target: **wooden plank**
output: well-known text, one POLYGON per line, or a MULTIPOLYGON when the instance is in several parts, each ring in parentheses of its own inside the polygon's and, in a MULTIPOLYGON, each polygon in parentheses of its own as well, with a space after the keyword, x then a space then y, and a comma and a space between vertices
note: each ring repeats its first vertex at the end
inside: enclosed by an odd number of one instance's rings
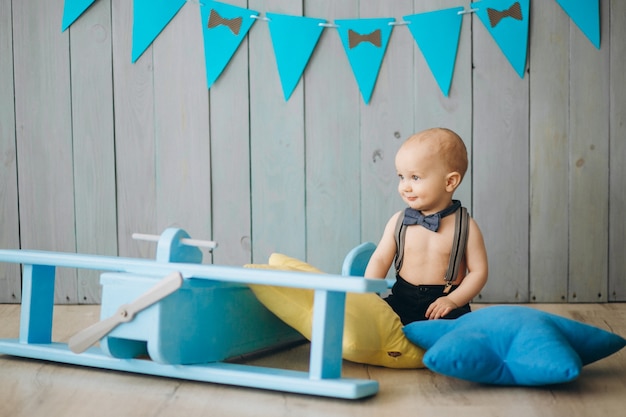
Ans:
MULTIPOLYGON (((404 206, 397 190, 397 173, 395 167, 395 155, 402 142, 415 132, 415 100, 414 95, 416 82, 413 68, 415 43, 409 30, 403 26, 394 26, 388 46, 369 105, 365 104, 359 92, 360 120, 359 134, 361 145, 361 229, 362 241, 371 241, 377 243, 381 237, 384 227, 391 216, 404 206)), ((377 17, 393 17, 400 22, 403 15, 410 14, 413 9, 413 1, 379 2, 360 2, 360 17, 366 18, 377 17)), ((390 270, 388 277, 395 276, 390 270)))
POLYGON ((473 27, 474 75, 473 80, 473 149, 473 216, 480 226, 483 233, 489 258, 489 275, 491 279, 475 301, 524 302, 528 300, 529 178, 528 173, 529 135, 528 131, 529 105, 528 76, 521 80, 480 20, 474 14, 473 27))
MULTIPOLYGON (((251 225, 250 128, 248 38, 246 37, 220 77, 210 89, 210 111, 208 115, 210 120, 211 158, 212 223, 213 238, 220 246, 214 251, 213 259, 216 264, 229 265, 242 265, 251 262, 251 225)), ((228 3, 240 7, 247 7, 247 0, 236 0, 228 3)), ((198 88, 206 88, 206 80, 198 83, 198 88)))
POLYGON ((117 182, 117 215, 118 247, 119 255, 137 257, 154 258, 155 244, 133 241, 131 237, 133 232, 150 233, 158 230, 156 216, 155 134, 152 47, 149 47, 135 63, 131 63, 132 33, 133 17, 132 2, 112 2, 112 52, 113 62, 115 122, 115 139, 117 182))
MULTIPOLYGON (((74 167, 76 223, 76 252, 104 255, 117 255, 117 235, 113 97, 113 84, 111 54, 111 1, 99 1, 69 27, 71 51, 72 130, 74 167)), ((78 271, 78 303, 97 303, 100 299, 99 273, 95 271, 78 271)))
MULTIPOLYGON (((275 62, 267 23, 259 20, 249 31, 249 52, 251 153, 252 243, 252 258, 254 262, 266 262, 271 252, 282 252, 300 259, 305 258, 306 225, 305 220, 304 118, 303 99, 298 91, 285 103, 275 62)), ((295 15, 302 15, 302 4, 295 2, 286 3, 280 0, 263 1, 255 0, 249 2, 249 8, 263 13, 267 11, 295 15)))
POLYGON ((565 203, 568 199, 568 180, 569 73, 570 69, 569 52, 569 18, 556 2, 534 2, 531 8, 531 19, 532 47, 529 51, 531 64, 529 73, 530 89, 530 242, 529 250, 530 262, 530 300, 540 302, 564 302, 567 298, 568 274, 568 208, 565 203))
MULTIPOLYGON (((458 132, 464 139, 471 157, 471 72, 470 25, 466 22, 462 30, 453 87, 448 98, 443 96, 420 50, 407 28, 400 26, 395 27, 376 88, 379 99, 363 109, 363 156, 362 195, 367 197, 362 200, 363 217, 362 226, 364 239, 377 242, 390 215, 403 207, 397 192, 394 160, 397 149, 404 140, 417 131, 436 126, 448 127, 458 132)), ((386 10, 373 9, 371 15, 394 15, 399 21, 403 15, 426 12, 459 5, 452 2, 420 2, 395 3, 386 10)), ((455 195, 471 208, 471 168, 461 188, 455 195)))
MULTIPOLYGON (((0 179, 0 231, 0 246, 4 248, 19 248, 19 225, 17 179, 17 164, 14 95, 12 16, 11 0, 0 0, 0 63, 0 153, 3 163, 3 173, 0 179)), ((0 303, 9 303, 20 302, 21 298, 20 288, 21 284, 19 265, 0 265, 0 303)))
MULTIPOLYGON (((181 227, 194 238, 210 240, 211 236, 211 159, 208 116, 208 94, 205 80, 203 40, 199 4, 188 3, 177 14, 159 36, 153 46, 154 76, 154 97, 156 156, 156 185, 157 229, 151 232, 159 235, 166 227, 181 227)), ((204 250, 203 262, 211 263, 211 255, 204 250)))
MULTIPOLYGON (((570 116, 569 120, 570 148, 570 216, 569 220, 570 248, 569 266, 570 276, 568 302, 591 302, 608 301, 608 214, 609 192, 608 186, 609 132, 609 47, 605 41, 603 49, 597 50, 576 26, 572 21, 570 25, 570 116)), ((609 5, 605 2, 601 2, 601 22, 609 22, 609 5)), ((601 31, 601 39, 608 39, 608 25, 604 24, 601 31)))
MULTIPOLYGON (((415 132, 434 127, 446 127, 455 131, 463 140, 467 148, 469 164, 467 172, 460 187, 455 194, 455 198, 460 200, 472 213, 472 183, 473 179, 472 170, 472 92, 472 14, 466 14, 463 18, 452 84, 447 98, 443 95, 418 45, 414 41, 414 61, 413 68, 415 88, 414 101, 414 108, 415 132)), ((422 13, 460 6, 459 2, 452 0, 432 0, 426 1, 414 0, 414 13, 422 13)))
MULTIPOLYGON (((70 83, 69 35, 60 31, 64 2, 57 0, 42 3, 35 0, 27 0, 13 3, 15 84, 15 112, 17 135, 21 248, 67 251, 76 251, 75 225, 70 83)), ((57 303, 77 303, 77 277, 74 271, 61 271, 57 276, 55 299, 57 303)))
MULTIPOLYGON (((338 273, 343 257, 349 250, 360 242, 360 199, 359 110, 360 95, 336 28, 325 28, 303 78, 296 91, 300 97, 305 90, 306 150, 306 238, 307 258, 309 262, 324 271, 338 273)), ((357 1, 309 1, 306 6, 307 15, 311 17, 322 17, 331 23, 337 19, 358 16, 357 1)))
POLYGON ((608 300, 613 301, 626 301, 626 223, 623 216, 626 211, 626 170, 626 142, 624 138, 624 127, 626 123, 626 75, 623 70, 626 53, 626 29, 623 24, 626 20, 626 2, 612 1, 610 11, 610 39, 602 39, 602 48, 610 48, 610 62, 610 112, 609 191, 609 288, 608 300))

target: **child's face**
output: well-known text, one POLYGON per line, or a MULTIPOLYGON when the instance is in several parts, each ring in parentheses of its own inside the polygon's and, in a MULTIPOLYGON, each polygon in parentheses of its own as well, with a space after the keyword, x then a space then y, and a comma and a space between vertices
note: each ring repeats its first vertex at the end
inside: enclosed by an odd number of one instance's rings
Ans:
POLYGON ((422 212, 426 215, 434 213, 444 209, 450 204, 452 194, 447 186, 448 173, 445 164, 437 154, 425 143, 411 143, 403 146, 396 155, 396 167, 399 179, 398 190, 400 195, 407 205, 422 212))

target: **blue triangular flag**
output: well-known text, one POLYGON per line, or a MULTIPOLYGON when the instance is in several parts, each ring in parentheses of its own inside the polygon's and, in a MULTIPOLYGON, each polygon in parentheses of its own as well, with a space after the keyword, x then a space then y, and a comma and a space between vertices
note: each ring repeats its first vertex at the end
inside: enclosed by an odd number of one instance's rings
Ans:
POLYGON ((600 13, 599 0, 556 0, 557 2, 592 43, 598 49, 600 49, 600 13))
POLYGON ((453 76, 463 17, 459 12, 464 11, 463 7, 446 9, 402 17, 405 21, 409 22, 408 27, 421 51, 444 96, 448 96, 453 76))
POLYGON ((203 0, 200 4, 201 10, 207 80, 207 87, 210 88, 219 77, 254 23, 258 12, 214 1, 203 0))
POLYGON ((133 29, 132 52, 132 62, 134 63, 145 51, 186 2, 186 0, 133 0, 133 29))
POLYGON ((88 8, 96 1, 94 0, 65 0, 64 4, 64 8, 62 24, 62 31, 64 31, 88 8))
POLYGON ((477 9, 476 13, 482 22, 494 39, 510 63, 521 78, 523 78, 526 65, 529 19, 530 0, 520 0, 516 1, 508 0, 483 0, 479 2, 471 3, 472 8, 477 9))
POLYGON ((271 13, 265 13, 269 20, 269 28, 285 100, 288 100, 299 81, 315 48, 324 28, 321 24, 327 21, 320 19, 271 13))
POLYGON ((385 53, 392 30, 390 23, 394 22, 395 18, 380 18, 376 19, 358 19, 336 20, 337 28, 353 72, 365 103, 369 103, 385 53))

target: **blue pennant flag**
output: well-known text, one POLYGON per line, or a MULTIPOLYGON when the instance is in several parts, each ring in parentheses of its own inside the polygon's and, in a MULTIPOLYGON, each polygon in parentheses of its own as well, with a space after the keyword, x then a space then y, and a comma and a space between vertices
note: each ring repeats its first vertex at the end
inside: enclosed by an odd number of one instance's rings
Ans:
POLYGON ((600 11, 599 0, 556 0, 556 1, 597 49, 600 49, 600 11))
POLYGON ((463 11, 464 7, 458 7, 430 12, 411 15, 402 17, 405 21, 409 22, 408 27, 421 51, 444 96, 448 96, 453 77, 463 17, 459 12, 463 11))
POLYGON ((299 81, 315 48, 324 28, 321 24, 326 23, 325 19, 320 19, 271 13, 265 15, 270 19, 269 28, 285 100, 288 100, 299 81))
POLYGON ((392 28, 390 24, 394 22, 395 18, 380 18, 376 19, 360 19, 336 20, 337 28, 353 72, 365 103, 369 103, 391 34, 392 28))
POLYGON ((133 29, 132 52, 132 62, 134 63, 145 51, 186 2, 186 0, 133 0, 133 29))
POLYGON ((508 0, 483 0, 479 2, 471 3, 471 7, 477 9, 476 13, 482 22, 494 39, 510 63, 521 78, 524 77, 526 63, 528 40, 529 16, 530 0, 520 0, 514 1, 508 0))
POLYGON ((204 0, 200 3, 204 43, 207 83, 209 89, 219 77, 254 23, 258 12, 243 8, 213 1, 204 0))
POLYGON ((62 31, 64 31, 83 13, 96 1, 94 0, 65 0, 64 4, 64 8, 62 24, 62 31))

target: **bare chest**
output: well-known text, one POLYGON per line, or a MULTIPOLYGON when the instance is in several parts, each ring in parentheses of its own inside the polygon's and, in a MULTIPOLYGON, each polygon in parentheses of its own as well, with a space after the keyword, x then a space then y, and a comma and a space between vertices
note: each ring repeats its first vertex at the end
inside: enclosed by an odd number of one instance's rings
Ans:
POLYGON ((438 232, 432 232, 423 227, 417 226, 413 226, 407 227, 405 239, 403 263, 400 275, 407 281, 415 285, 435 285, 444 284, 444 279, 448 266, 454 233, 454 225, 447 222, 442 224, 438 232))

